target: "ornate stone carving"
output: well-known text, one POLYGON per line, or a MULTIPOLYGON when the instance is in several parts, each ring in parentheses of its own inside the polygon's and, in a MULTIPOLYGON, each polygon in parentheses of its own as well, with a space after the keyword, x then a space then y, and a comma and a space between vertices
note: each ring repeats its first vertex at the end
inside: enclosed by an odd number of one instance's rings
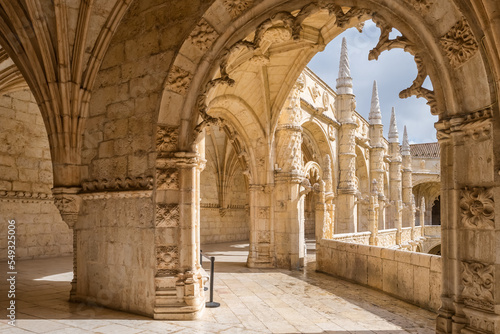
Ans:
POLYGON ((444 119, 434 124, 437 131, 437 136, 438 140, 446 140, 450 138, 450 133, 453 131, 464 131, 464 139, 471 139, 480 141, 492 138, 491 137, 491 121, 493 113, 491 107, 487 107, 487 108, 479 110, 469 114, 456 115, 448 119, 444 119))
POLYGON ((485 229, 490 229, 494 228, 494 201, 491 189, 477 187, 470 189, 466 188, 461 191, 460 207, 463 227, 485 229))
POLYGON ((262 243, 266 243, 270 242, 270 232, 268 231, 259 231, 258 233, 258 237, 259 241, 258 242, 262 243))
POLYGON ((323 104, 324 111, 327 111, 329 107, 329 96, 327 92, 325 91, 323 94, 322 100, 323 104))
POLYGON ((158 168, 157 171, 157 182, 158 188, 159 190, 174 189, 179 189, 178 178, 178 172, 177 168, 158 168))
POLYGON ((135 190, 149 190, 153 188, 153 176, 146 176, 144 177, 139 177, 131 178, 127 177, 123 178, 117 178, 109 180, 108 179, 92 180, 87 180, 82 182, 82 192, 95 192, 112 191, 135 190))
POLYGON ((158 152, 170 152, 177 151, 178 138, 179 132, 179 127, 159 126, 156 137, 156 148, 158 152))
POLYGON ((266 41, 270 43, 281 43, 290 40, 292 36, 292 33, 290 29, 288 29, 281 27, 272 27, 263 32, 262 36, 261 41, 266 41))
POLYGON ((166 88, 181 95, 185 95, 190 85, 192 78, 192 74, 185 70, 179 67, 174 65, 168 76, 167 80, 167 84, 166 88))
POLYGON ((170 204, 158 203, 156 206, 156 227, 175 227, 179 226, 179 204, 170 204))
POLYGON ((270 211, 268 207, 259 207, 257 213, 257 218, 262 219, 268 219, 270 216, 270 211))
POLYGON ((63 221, 70 227, 68 228, 73 228, 78 218, 79 213, 82 200, 78 194, 81 188, 67 188, 62 187, 53 189, 54 203, 57 208, 61 214, 63 221))
POLYGON ((478 49, 478 44, 467 21, 463 18, 455 24, 440 40, 440 41, 445 53, 449 59, 450 63, 454 68, 458 67, 467 61, 473 56, 474 56, 478 49))
POLYGON ((462 284, 464 288, 462 292, 466 304, 476 307, 489 309, 493 309, 494 297, 494 285, 495 281, 494 266, 476 262, 461 262, 462 276, 462 284))
POLYGON ((254 3, 254 0, 224 0, 224 2, 223 3, 227 10, 230 14, 233 19, 236 18, 247 9, 254 3))
POLYGON ((431 6, 433 5, 433 1, 431 0, 407 0, 408 3, 416 10, 423 14, 426 14, 431 6))
POLYGON ((158 276, 165 275, 169 275, 176 274, 178 270, 179 264, 179 252, 177 246, 156 246, 156 256, 157 262, 158 276))
POLYGON ((382 52, 394 48, 401 48, 413 55, 417 68, 417 76, 410 87, 400 92, 399 97, 402 98, 407 98, 411 96, 422 97, 426 99, 433 115, 438 114, 437 105, 434 92, 428 89, 422 87, 425 80, 428 75, 422 57, 417 51, 415 44, 410 41, 404 36, 399 36, 392 40, 389 39, 389 35, 393 28, 384 22, 382 18, 378 17, 373 17, 373 20, 380 29, 381 33, 377 46, 369 52, 369 60, 376 60, 382 52))
POLYGON ((214 40, 217 40, 218 34, 213 28, 206 20, 202 18, 190 35, 188 39, 201 51, 205 51, 210 48, 214 40))

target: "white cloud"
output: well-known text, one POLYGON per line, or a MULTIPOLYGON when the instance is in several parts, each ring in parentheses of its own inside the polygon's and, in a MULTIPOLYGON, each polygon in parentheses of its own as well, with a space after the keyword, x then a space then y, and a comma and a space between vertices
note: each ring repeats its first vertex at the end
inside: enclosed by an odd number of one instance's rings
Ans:
MULTIPOLYGON (((399 133, 402 142, 403 126, 407 126, 409 140, 414 143, 436 142, 436 131, 433 126, 438 117, 431 114, 425 99, 412 97, 407 99, 399 99, 399 92, 411 85, 417 74, 416 65, 411 55, 400 49, 395 49, 383 52, 377 61, 368 61, 368 52, 377 44, 380 32, 372 21, 367 21, 362 33, 353 28, 347 30, 329 43, 323 52, 317 54, 308 65, 320 77, 335 90, 339 61, 342 36, 346 38, 348 46, 350 67, 353 80, 353 89, 356 96, 357 110, 363 117, 368 118, 370 106, 373 80, 377 80, 384 130, 386 136, 389 127, 391 107, 395 107, 399 133)), ((423 86, 433 87, 429 80, 423 86)), ((392 39, 399 32, 395 31, 391 35, 392 39)))

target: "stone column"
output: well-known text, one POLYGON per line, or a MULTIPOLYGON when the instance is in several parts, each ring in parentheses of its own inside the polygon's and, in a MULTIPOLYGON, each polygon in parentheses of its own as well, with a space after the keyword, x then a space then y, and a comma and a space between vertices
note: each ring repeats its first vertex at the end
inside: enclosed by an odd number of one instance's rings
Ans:
POLYGON ((378 195, 375 191, 372 191, 369 202, 369 229, 371 233, 369 241, 370 245, 378 245, 378 216, 379 212, 378 195))
POLYGON ((172 157, 157 159, 156 221, 155 243, 156 265, 154 319, 184 320, 195 319, 199 317, 205 305, 205 301, 199 259, 199 175, 203 162, 197 153, 183 152, 175 152, 172 157))
POLYGON ((322 238, 332 239, 335 230, 334 221, 334 212, 335 208, 334 201, 333 184, 331 164, 331 157, 327 154, 324 159, 323 174, 323 179, 325 183, 325 198, 326 216, 324 222, 322 233, 322 238))
POLYGON ((355 172, 356 168, 355 139, 355 133, 357 125, 354 119, 354 113, 356 105, 355 101, 355 97, 352 90, 352 80, 350 73, 347 50, 347 45, 344 37, 342 44, 339 71, 339 75, 337 81, 337 97, 334 101, 341 125, 340 129, 339 152, 339 164, 340 174, 336 210, 337 221, 335 233, 348 233, 357 231, 356 189, 355 172))
POLYGON ((389 169, 390 193, 391 211, 389 224, 388 228, 397 228, 399 235, 402 226, 402 222, 400 217, 400 213, 402 202, 402 191, 401 168, 402 160, 400 152, 398 132, 397 128, 395 110, 392 108, 391 120, 389 134, 389 144, 390 164, 389 169))
POLYGON ((76 187, 57 187, 52 189, 52 191, 54 198, 54 203, 61 214, 62 220, 67 224, 69 228, 73 230, 73 278, 71 282, 71 287, 69 299, 70 301, 75 302, 79 300, 77 296, 77 284, 78 242, 78 233, 76 225, 82 201, 78 194, 82 188, 76 187))
MULTIPOLYGON (((247 266, 253 268, 272 268, 275 266, 275 262, 273 254, 273 243, 272 243, 274 232, 271 226, 270 217, 271 219, 271 208, 269 204, 271 201, 271 188, 261 185, 251 184, 249 187, 250 196, 249 200, 250 218, 250 246, 247 266)), ((286 207, 286 203, 282 203, 285 209, 286 207)))
POLYGON ((489 108, 466 115, 455 116, 436 123, 441 152, 442 252, 442 305, 438 312, 437 325, 437 333, 482 333, 487 334, 500 333, 500 284, 499 276, 500 261, 498 255, 500 244, 498 237, 499 228, 496 223, 499 219, 500 212, 496 212, 495 197, 500 196, 498 166, 495 160, 495 152, 498 152, 498 138, 494 138, 493 111, 489 108))
POLYGON ((370 154, 370 173, 372 181, 372 187, 371 192, 377 192, 377 202, 381 201, 381 205, 378 206, 378 225, 377 229, 383 230, 386 228, 385 223, 385 202, 383 202, 385 198, 384 193, 384 176, 385 172, 384 167, 384 162, 385 150, 383 140, 383 127, 376 80, 374 81, 372 94, 371 107, 369 116, 370 130, 370 143, 371 147, 370 154))
POLYGON ((305 256, 304 251, 304 215, 303 192, 304 170, 301 146, 302 142, 302 128, 300 124, 301 115, 300 98, 300 93, 305 84, 299 80, 294 86, 288 98, 287 103, 280 116, 276 133, 276 162, 278 167, 275 171, 275 190, 274 195, 275 207, 274 234, 276 263, 277 267, 296 269, 303 265, 305 256))
MULTIPOLYGON (((402 163, 402 199, 404 207, 404 210, 402 226, 405 227, 410 227, 414 228, 415 222, 412 218, 413 214, 413 209, 412 178, 412 161, 408 139, 407 131, 406 126, 404 127, 403 144, 401 149, 402 163)), ((413 228, 412 233, 413 235, 413 228)))
POLYGON ((326 192, 326 185, 325 181, 321 180, 319 185, 319 189, 318 200, 315 204, 315 233, 317 248, 318 250, 318 245, 321 239, 324 238, 324 231, 328 231, 330 228, 328 224, 332 223, 328 221, 328 216, 326 198, 325 194, 326 192))
POLYGON ((422 236, 425 236, 425 210, 426 212, 425 205, 425 198, 423 197, 421 197, 420 208, 420 214, 419 219, 420 217, 420 224, 422 232, 422 236))

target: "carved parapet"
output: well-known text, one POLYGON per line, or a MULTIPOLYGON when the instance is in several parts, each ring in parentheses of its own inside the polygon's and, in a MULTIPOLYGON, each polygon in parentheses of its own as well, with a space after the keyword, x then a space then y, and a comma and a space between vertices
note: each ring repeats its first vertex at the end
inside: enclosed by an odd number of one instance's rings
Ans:
POLYGON ((55 205, 59 211, 64 222, 72 229, 77 221, 81 205, 82 200, 78 194, 82 188, 76 187, 67 188, 65 187, 58 187, 52 189, 54 200, 55 205))

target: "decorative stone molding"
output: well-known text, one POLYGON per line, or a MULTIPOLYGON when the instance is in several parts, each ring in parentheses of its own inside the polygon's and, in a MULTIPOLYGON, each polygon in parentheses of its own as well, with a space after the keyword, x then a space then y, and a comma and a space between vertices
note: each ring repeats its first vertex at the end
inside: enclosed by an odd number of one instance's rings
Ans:
POLYGON ((179 227, 179 204, 170 204, 158 203, 156 206, 156 212, 155 219, 156 227, 179 227))
POLYGON ((217 38, 219 35, 215 30, 206 20, 202 18, 192 32, 188 38, 194 46, 195 46, 201 51, 205 51, 209 49, 212 44, 217 38))
POLYGON ((494 229, 494 202, 492 188, 485 188, 475 187, 471 190, 466 187, 461 192, 461 198, 459 203, 461 211, 462 219, 461 219, 463 226, 469 228, 490 229, 494 229))
POLYGON ((437 108, 434 91, 422 87, 423 84, 428 74, 421 56, 418 52, 416 45, 404 36, 399 36, 392 40, 389 39, 389 35, 393 28, 389 25, 379 16, 374 16, 373 20, 380 29, 381 33, 378 44, 369 52, 369 60, 376 60, 382 52, 394 48, 401 48, 405 51, 413 55, 417 68, 417 76, 410 87, 400 92, 399 97, 402 98, 407 98, 411 96, 422 97, 426 99, 433 115, 437 115, 439 112, 437 108))
POLYGON ((464 288, 462 292, 462 296, 466 305, 472 306, 480 309, 493 310, 494 302, 494 285, 495 281, 494 266, 476 262, 461 262, 462 276, 462 284, 464 288))
POLYGON ((125 191, 109 191, 111 192, 106 191, 89 193, 80 193, 81 200, 95 200, 112 199, 145 198, 152 198, 152 190, 127 190, 125 191))
POLYGON ((224 2, 223 3, 229 13, 233 19, 238 17, 239 16, 247 9, 253 5, 254 1, 255 0, 224 0, 224 2))
POLYGON ((46 193, 31 192, 21 191, 0 191, 0 202, 20 201, 24 203, 32 203, 41 201, 50 202, 54 200, 52 194, 46 193))
POLYGON ((52 189, 54 200, 55 205, 59 211, 64 222, 72 229, 77 221, 79 213, 82 200, 78 194, 82 188, 74 187, 68 188, 62 187, 58 187, 52 189))
POLYGON ((190 85, 192 78, 192 74, 185 70, 179 67, 174 65, 168 76, 166 88, 181 95, 185 95, 190 85))
POLYGON ((123 178, 117 178, 109 180, 108 179, 94 180, 86 180, 82 182, 82 192, 94 192, 113 191, 136 190, 149 190, 153 189, 153 185, 154 181, 153 176, 147 176, 143 177, 139 177, 131 178, 127 177, 123 178))
POLYGON ((175 275, 178 273, 179 261, 179 251, 177 246, 157 246, 156 250, 157 270, 158 268, 157 276, 166 276, 175 275))
POLYGON ((156 150, 160 155, 164 152, 170 152, 177 151, 178 140, 179 132, 179 128, 177 127, 163 126, 159 126, 157 131, 156 138, 156 150))
POLYGON ((475 55, 478 49, 478 44, 468 23, 465 18, 463 18, 455 24, 440 40, 441 45, 452 66, 456 68, 462 65, 475 55))
POLYGON ((491 106, 468 114, 456 115, 450 118, 442 120, 434 124, 437 131, 437 138, 441 141, 449 139, 452 132, 464 131, 464 139, 471 139, 479 141, 490 139, 492 131, 491 128, 491 123, 493 112, 491 106))

